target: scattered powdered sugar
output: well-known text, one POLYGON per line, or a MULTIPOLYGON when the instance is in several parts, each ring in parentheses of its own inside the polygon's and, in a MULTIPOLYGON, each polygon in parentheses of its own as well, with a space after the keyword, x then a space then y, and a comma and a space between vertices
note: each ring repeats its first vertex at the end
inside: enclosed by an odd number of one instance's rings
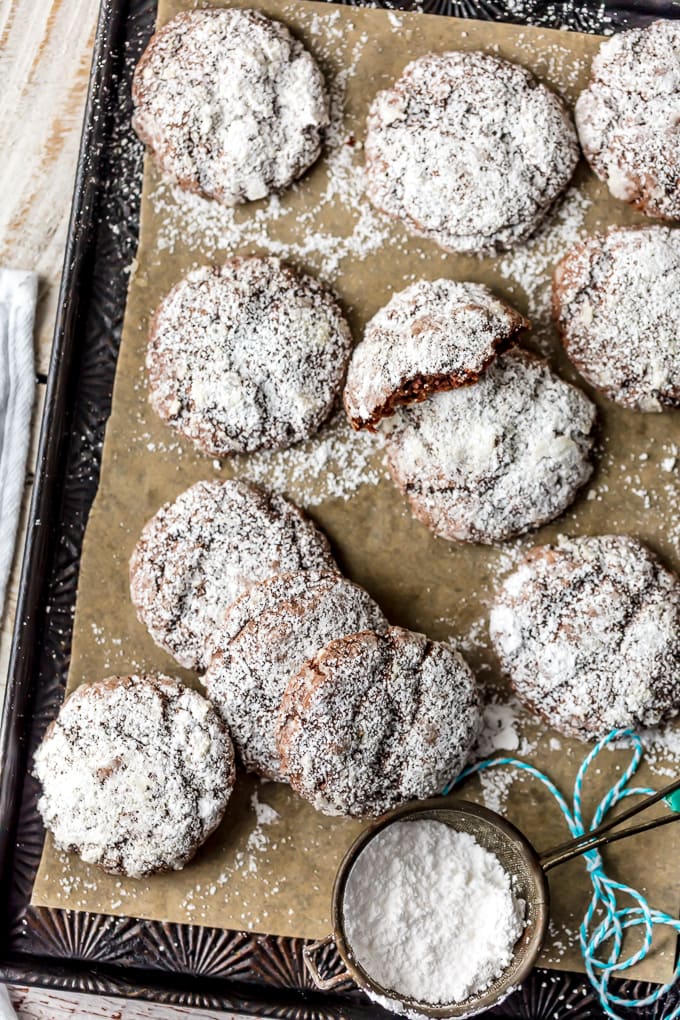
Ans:
POLYGON ((247 457, 238 456, 229 460, 235 474, 254 483, 264 485, 294 498, 306 506, 311 507, 330 499, 346 500, 363 485, 374 486, 386 475, 383 459, 383 436, 365 431, 358 433, 351 429, 344 412, 340 412, 308 442, 283 451, 263 451, 247 457))
MULTIPOLYGON (((472 762, 495 756, 509 756, 530 761, 538 745, 536 721, 513 695, 494 693, 489 696, 482 715, 482 727, 476 744, 470 756, 472 762)), ((490 809, 503 814, 511 788, 517 783, 525 782, 526 774, 515 768, 503 766, 482 771, 478 773, 483 804, 490 809)))
POLYGON ((461 1002, 489 986, 511 964, 514 945, 524 929, 526 904, 513 893, 512 879, 494 854, 480 846, 472 836, 435 820, 393 822, 368 843, 354 864, 347 879, 343 905, 345 930, 351 954, 368 976, 397 997, 407 997, 422 1005, 461 1002))
POLYGON ((261 853, 269 846, 270 841, 263 827, 274 825, 280 818, 279 813, 271 806, 259 800, 258 792, 256 789, 252 794, 250 800, 251 807, 255 813, 256 819, 256 825, 249 835, 246 844, 246 851, 261 853))
POLYGON ((392 413, 396 406, 419 400, 436 391, 474 382, 499 351, 508 346, 514 334, 527 323, 520 314, 495 296, 489 288, 480 284, 442 279, 434 281, 418 281, 392 297, 367 324, 363 338, 351 354, 344 394, 345 408, 355 428, 375 426, 379 419, 392 413))
POLYGON ((519 730, 521 707, 516 698, 509 696, 502 701, 496 694, 485 706, 482 716, 482 727, 473 754, 474 759, 489 757, 499 751, 512 752, 515 757, 529 754, 536 746, 519 730))
MULTIPOLYGON (((657 776, 672 779, 677 777, 680 766, 680 723, 676 719, 663 726, 637 729, 637 732, 642 741, 645 754, 644 760, 652 773, 657 776)), ((612 750, 631 747, 628 741, 621 741, 613 743, 608 747, 612 750)))
POLYGON ((585 218, 591 203, 589 197, 575 187, 571 187, 553 214, 539 230, 534 237, 517 249, 503 256, 498 267, 501 274, 510 284, 517 283, 526 296, 532 327, 532 337, 547 354, 554 344, 554 331, 551 318, 551 296, 550 283, 554 266, 567 250, 585 234, 585 218))
POLYGON ((604 2, 594 3, 590 0, 526 0, 504 0, 503 9, 510 16, 525 24, 597 34, 611 34, 613 16, 604 2))
POLYGON ((280 818, 279 813, 270 805, 264 802, 260 801, 258 792, 256 789, 252 794, 250 800, 251 806, 255 813, 258 826, 275 824, 280 818))
MULTIPOLYGON (((347 129, 344 114, 346 88, 369 37, 364 33, 357 39, 344 67, 329 81, 330 103, 330 123, 326 132, 323 164, 317 172, 323 175, 320 193, 301 208, 295 200, 298 188, 294 185, 292 200, 283 202, 277 195, 246 211, 217 205, 197 195, 184 192, 169 181, 161 181, 149 198, 160 220, 155 242, 159 251, 174 251, 176 243, 196 249, 204 257, 213 257, 219 252, 253 249, 308 264, 323 278, 330 281, 337 277, 344 258, 363 259, 381 247, 391 234, 391 226, 370 204, 364 195, 365 185, 361 146, 347 129)), ((327 16, 313 15, 311 26, 320 54, 327 49, 343 45, 343 30, 333 13, 327 16)))

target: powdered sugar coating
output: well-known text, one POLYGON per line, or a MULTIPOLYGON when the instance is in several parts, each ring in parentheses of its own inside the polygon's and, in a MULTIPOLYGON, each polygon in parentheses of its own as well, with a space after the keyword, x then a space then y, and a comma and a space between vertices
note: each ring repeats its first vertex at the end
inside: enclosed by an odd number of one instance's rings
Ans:
POLYGON ((38 808, 59 849, 79 854, 82 859, 112 873, 139 877, 162 871, 181 869, 220 823, 235 782, 234 751, 228 734, 208 700, 166 676, 133 675, 83 685, 67 698, 35 754, 34 773, 43 787, 38 808))
POLYGON ((350 330, 334 298, 319 282, 309 276, 298 274, 275 258, 236 258, 218 267, 204 267, 191 271, 163 300, 153 320, 146 357, 151 404, 162 419, 214 458, 266 448, 285 448, 313 435, 331 412, 342 383, 352 341, 350 330))
POLYGON ((431 393, 474 382, 501 349, 505 349, 519 329, 530 326, 525 319, 484 285, 441 279, 434 281, 418 281, 392 297, 368 323, 362 340, 353 351, 348 370, 344 393, 345 410, 354 428, 373 428, 380 419, 393 413, 396 407, 423 400, 431 393))
POLYGON ((363 589, 334 572, 306 571, 277 575, 256 584, 227 610, 210 666, 202 679, 209 697, 228 726, 240 757, 246 768, 278 781, 286 780, 276 745, 276 722, 283 695, 290 679, 313 656, 332 640, 368 629, 383 633, 389 625, 379 607, 363 589))
POLYGON ((461 771, 480 725, 480 705, 474 677, 461 655, 447 645, 400 628, 390 628, 383 636, 367 631, 331 642, 303 666, 287 687, 279 716, 278 747, 291 786, 319 810, 329 815, 378 816, 402 802, 432 796, 461 771))
POLYGON ((680 232, 657 226, 639 228, 612 228, 607 234, 595 236, 575 246, 556 268, 553 283, 553 310, 569 356, 588 382, 625 407, 648 412, 662 411, 666 407, 680 407, 680 232))
POLYGON ((292 503, 277 493, 269 494, 244 482, 230 480, 199 482, 162 507, 145 526, 130 560, 130 594, 139 618, 156 643, 187 668, 202 669, 208 665, 210 644, 218 630, 226 608, 254 583, 281 571, 336 568, 325 535, 292 503))
POLYGON ((680 24, 676 21, 655 21, 646 27, 618 33, 603 43, 592 65, 591 82, 578 98, 575 108, 575 118, 581 144, 585 155, 597 176, 606 183, 614 197, 633 204, 645 214, 672 220, 680 219, 680 24))
POLYGON ((414 1004, 438 1005, 460 1003, 488 988, 513 961, 513 949, 525 926, 526 903, 514 894, 511 877, 494 853, 479 845, 473 836, 433 818, 395 821, 381 830, 363 847, 351 869, 344 888, 342 910, 345 937, 354 961, 381 987, 414 1004))
POLYGON ((565 103, 523 67, 481 52, 448 52, 424 56, 411 62, 392 88, 379 93, 370 108, 366 144, 367 189, 370 200, 381 210, 403 221, 414 232, 429 237, 449 251, 491 254, 508 249, 532 235, 567 185, 578 163, 579 151, 574 127, 565 103))
POLYGON ((491 544, 523 533, 555 518, 569 505, 592 472, 590 457, 596 413, 594 405, 581 391, 557 377, 546 363, 522 350, 514 349, 500 356, 473 385, 434 395, 423 403, 402 409, 384 423, 389 466, 394 480, 408 498, 414 515, 442 538, 491 544))
POLYGON ((322 75, 313 57, 284 25, 253 10, 227 9, 181 12, 153 36, 136 69, 133 82, 134 128, 141 139, 149 146, 162 170, 185 189, 229 205, 262 198, 285 188, 315 162, 320 154, 324 131, 329 123, 329 104, 322 75))
POLYGON ((642 543, 630 537, 610 535, 560 540, 556 546, 536 547, 505 581, 495 600, 490 619, 491 636, 502 665, 522 701, 559 731, 586 739, 599 739, 615 727, 650 727, 678 713, 680 701, 680 583, 642 543))

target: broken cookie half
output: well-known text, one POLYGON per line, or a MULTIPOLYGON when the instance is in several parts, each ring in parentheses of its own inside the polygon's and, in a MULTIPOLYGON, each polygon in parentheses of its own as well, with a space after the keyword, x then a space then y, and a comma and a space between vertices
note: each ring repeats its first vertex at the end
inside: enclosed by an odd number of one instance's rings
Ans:
POLYGON ((398 407, 423 401, 431 394, 474 383, 498 354, 515 342, 520 331, 530 327, 529 321, 482 284, 441 279, 434 281, 418 281, 395 295, 368 323, 362 340, 354 350, 349 366, 344 393, 345 410, 353 428, 374 431, 381 420, 395 413, 398 407))

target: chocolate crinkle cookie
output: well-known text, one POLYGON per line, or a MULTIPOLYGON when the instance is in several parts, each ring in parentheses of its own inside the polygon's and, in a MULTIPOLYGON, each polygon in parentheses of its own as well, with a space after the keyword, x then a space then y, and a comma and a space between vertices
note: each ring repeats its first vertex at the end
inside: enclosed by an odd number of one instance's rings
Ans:
POLYGON ((579 96, 575 109, 575 119, 584 154, 597 176, 606 183, 612 195, 635 206, 647 215, 672 220, 680 219, 680 22, 667 20, 654 22, 646 27, 618 33, 603 43, 593 61, 590 85, 579 96))
POLYGON ((290 682, 283 698, 278 727, 278 746, 284 768, 292 788, 321 811, 329 815, 378 816, 402 802, 432 796, 461 771, 478 731, 480 720, 479 698, 473 674, 461 656, 449 646, 400 628, 392 628, 382 635, 367 631, 333 641, 308 661, 290 682))
POLYGON ((369 110, 366 143, 366 176, 368 196, 376 207, 403 222, 414 233, 431 238, 448 251, 489 255, 505 250, 528 238, 537 229, 571 179, 579 158, 578 142, 569 111, 560 97, 542 84, 525 68, 482 52, 447 52, 423 56, 410 63, 392 88, 378 93, 369 110))
POLYGON ((523 316, 497 297, 485 285, 441 279, 434 281, 418 281, 395 295, 368 323, 362 340, 353 351, 348 370, 344 393, 345 410, 353 427, 374 430, 381 418, 391 415, 398 406, 425 400, 431 393, 475 382, 497 354, 509 346, 518 331, 530 325, 523 316))
POLYGON ((553 283, 553 311, 569 357, 589 383, 622 406, 641 411, 652 412, 680 406, 680 232, 659 225, 639 228, 619 227, 577 244, 556 267, 553 283))
POLYGON ((501 664, 521 700, 553 727, 568 735, 595 741, 616 727, 651 727, 677 714, 680 704, 680 582, 642 543, 624 535, 562 539, 556 546, 536 547, 505 581, 496 598, 491 614, 490 631, 501 664))
POLYGON ((76 853, 85 861, 108 872, 137 878, 159 872, 182 869, 221 821, 235 781, 233 747, 229 735, 208 700, 166 676, 138 675, 114 677, 80 686, 65 702, 34 757, 34 773, 43 787, 37 807, 59 850, 76 853))
POLYGON ((330 414, 341 388, 352 343, 351 332, 333 295, 314 278, 293 271, 275 258, 235 258, 218 267, 203 267, 192 271, 165 296, 152 321, 146 359, 151 404, 161 418, 210 456, 217 457, 269 448, 284 448, 311 437, 330 414))
POLYGON ((154 641, 188 669, 204 669, 210 661, 211 647, 227 607, 256 582, 279 572, 312 569, 336 569, 327 539, 302 511, 278 493, 267 493, 247 483, 231 480, 198 482, 171 502, 164 505, 145 526, 130 561, 130 592, 139 620, 145 625, 154 641))
POLYGON ((321 151, 324 132, 329 123, 329 105, 323 77, 313 57, 285 26, 254 10, 224 9, 181 12, 153 36, 135 71, 132 93, 134 106, 133 125, 140 139, 148 145, 162 171, 184 188, 229 206, 263 197, 286 188, 315 162, 321 151))
POLYGON ((228 726, 241 760, 246 768, 274 780, 286 781, 276 744, 277 714, 288 682, 309 659, 332 640, 364 630, 386 631, 388 623, 379 607, 365 591, 335 572, 307 571, 277 575, 256 584, 230 607, 221 626, 213 658, 202 680, 210 699, 228 726))
POLYGON ((545 362, 515 347, 495 360, 474 385, 434 394, 425 401, 402 409, 383 422, 389 467, 395 481, 409 501, 414 515, 441 538, 494 544, 548 522, 563 512, 592 473, 591 453, 596 413, 594 405, 580 390, 557 377, 545 362))

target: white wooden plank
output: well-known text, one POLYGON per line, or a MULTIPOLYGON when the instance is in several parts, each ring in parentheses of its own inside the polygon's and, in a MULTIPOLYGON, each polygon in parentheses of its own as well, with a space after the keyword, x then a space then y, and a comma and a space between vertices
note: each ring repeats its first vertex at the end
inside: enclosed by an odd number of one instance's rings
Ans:
POLYGON ((155 1004, 97 996, 87 996, 12 986, 9 990, 11 999, 20 1020, 85 1020, 162 1020, 224 1020, 230 1018, 242 1020, 237 1014, 189 1009, 185 1007, 160 1006, 155 1004))
POLYGON ((0 264, 38 271, 41 278, 37 336, 38 367, 46 372, 69 213, 98 6, 95 0, 0 0, 0 153, 0 264))

